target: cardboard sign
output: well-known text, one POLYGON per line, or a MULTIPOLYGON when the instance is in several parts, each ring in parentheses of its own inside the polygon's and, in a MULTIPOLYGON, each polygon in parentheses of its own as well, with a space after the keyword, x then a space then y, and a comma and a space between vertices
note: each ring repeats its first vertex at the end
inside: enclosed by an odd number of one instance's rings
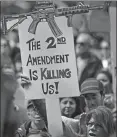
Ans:
POLYGON ((35 35, 28 32, 29 27, 32 21, 32 17, 31 19, 30 17, 24 21, 20 26, 19 24, 19 31, 20 43, 22 59, 23 68, 23 72, 25 72, 29 77, 32 82, 32 87, 31 85, 30 90, 27 91, 26 98, 34 99, 45 98, 53 98, 74 96, 78 96, 80 94, 79 93, 76 64, 74 46, 73 40, 72 29, 67 27, 67 19, 64 17, 60 17, 55 19, 59 28, 62 30, 63 35, 57 38, 54 36, 47 22, 39 22, 38 27, 37 25, 36 33, 35 35))
POLYGON ((36 29, 35 29, 33 25, 32 24, 33 28, 31 31, 31 26, 30 26, 32 22, 33 21, 31 17, 28 17, 24 22, 19 25, 19 33, 21 52, 22 62, 23 68, 23 72, 26 73, 32 82, 32 84, 25 93, 26 99, 46 99, 46 106, 48 122, 48 128, 51 135, 55 137, 60 136, 62 135, 63 131, 62 123, 61 118, 61 113, 59 103, 59 98, 62 97, 66 97, 77 96, 80 94, 79 89, 76 64, 75 53, 73 39, 72 28, 68 28, 67 23, 67 19, 68 18, 64 17, 55 18, 55 21, 58 26, 58 28, 62 31, 62 35, 56 38, 54 34, 53 36, 53 32, 56 33, 56 28, 52 26, 52 24, 45 21, 46 22, 39 22, 36 29), (29 27, 31 32, 35 30, 35 34, 29 33, 29 27))

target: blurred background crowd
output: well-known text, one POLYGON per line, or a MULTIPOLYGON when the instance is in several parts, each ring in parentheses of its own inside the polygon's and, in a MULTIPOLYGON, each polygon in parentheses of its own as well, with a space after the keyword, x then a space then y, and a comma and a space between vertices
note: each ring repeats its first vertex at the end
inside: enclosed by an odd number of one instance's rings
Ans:
MULTIPOLYGON (((115 117, 116 112, 116 108, 115 104, 116 100, 114 98, 115 94, 112 84, 113 84, 112 71, 111 49, 110 40, 110 26, 109 13, 108 9, 101 11, 92 11, 86 14, 74 15, 72 21, 73 25, 74 45, 76 56, 76 60, 78 73, 79 87, 83 81, 88 78, 94 77, 102 82, 104 86, 105 90, 105 105, 112 110, 115 117)), ((7 129, 9 129, 9 121, 11 121, 13 129, 17 129, 27 118, 25 110, 23 89, 20 84, 20 76, 22 72, 21 54, 20 49, 19 37, 18 32, 18 28, 16 27, 10 32, 6 35, 2 35, 2 27, 1 30, 1 66, 2 76, 1 74, 2 82, 1 80, 2 92, 1 96, 2 104, 2 109, 7 111, 2 112, 2 119, 4 124, 4 118, 9 120, 5 127, 7 129), (12 113, 12 120, 7 112, 8 112, 9 105, 14 106, 12 113), (4 89, 7 92, 3 92, 4 89), (5 103, 5 99, 7 100, 5 103), (11 101, 12 99, 12 103, 10 103, 11 101)), ((36 2, 26 2, 10 1, 8 2, 1 2, 1 8, 2 14, 10 14, 23 13, 28 12, 32 10, 36 2)), ((72 2, 68 1, 62 2, 56 1, 56 7, 62 7, 73 6, 77 4, 77 2, 72 2)), ((83 111, 84 103, 83 99, 79 97, 80 107, 78 114, 79 114, 83 111)), ((88 2, 90 1, 84 3, 86 4, 95 5, 99 5, 104 3, 103 1, 97 2, 88 2)), ((10 137, 13 131, 6 130, 5 133, 10 132, 8 136, 6 135, 5 137, 10 137)))

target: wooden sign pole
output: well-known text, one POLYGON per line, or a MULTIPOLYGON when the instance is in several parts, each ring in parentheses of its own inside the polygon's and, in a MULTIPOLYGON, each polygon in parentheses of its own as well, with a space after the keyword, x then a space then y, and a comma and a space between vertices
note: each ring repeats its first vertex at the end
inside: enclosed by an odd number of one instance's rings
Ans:
POLYGON ((67 18, 63 17, 57 18, 55 18, 55 21, 60 29, 61 29, 63 33, 60 37, 56 38, 49 27, 48 22, 39 22, 39 24, 37 27, 35 34, 28 33, 28 29, 33 20, 29 16, 22 24, 18 25, 20 42, 21 53, 22 61, 23 71, 30 79, 32 83, 32 85, 25 93, 26 100, 27 99, 45 99, 46 101, 46 107, 49 133, 54 137, 58 137, 62 135, 63 134, 63 130, 61 114, 59 100, 62 97, 69 97, 78 96, 80 95, 78 82, 77 73, 75 54, 73 40, 72 28, 68 27, 67 24, 67 18))

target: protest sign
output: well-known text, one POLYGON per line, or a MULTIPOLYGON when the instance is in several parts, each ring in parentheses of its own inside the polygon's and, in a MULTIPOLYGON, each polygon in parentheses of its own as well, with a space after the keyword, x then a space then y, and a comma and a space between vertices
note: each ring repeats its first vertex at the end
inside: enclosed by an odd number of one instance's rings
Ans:
POLYGON ((19 31, 20 43, 22 60, 23 72, 26 73, 32 82, 32 84, 29 88, 25 93, 26 99, 39 99, 43 98, 46 99, 46 107, 47 111, 48 123, 49 132, 55 137, 62 134, 62 129, 61 114, 59 104, 59 98, 61 97, 65 97, 76 96, 80 95, 77 74, 76 62, 75 55, 73 39, 72 28, 67 26, 67 19, 68 18, 64 17, 55 18, 55 21, 62 32, 63 34, 57 38, 53 35, 52 31, 51 31, 49 23, 45 22, 39 22, 39 23, 34 34, 29 33, 29 27, 33 20, 29 16, 26 20, 19 25, 19 31))
POLYGON ((72 29, 67 27, 67 20, 64 16, 60 18, 56 18, 56 21, 58 25, 61 29, 63 33, 62 37, 56 38, 54 37, 47 23, 48 22, 40 22, 37 27, 36 35, 28 33, 28 29, 30 24, 31 24, 32 20, 33 19, 29 18, 22 23, 19 27, 19 31, 21 50, 22 60, 23 70, 29 77, 32 82, 32 85, 29 91, 27 91, 26 97, 29 98, 35 98, 33 99, 42 98, 49 98, 54 97, 54 98, 70 96, 75 96, 79 95, 77 73, 75 55, 73 40, 72 29))

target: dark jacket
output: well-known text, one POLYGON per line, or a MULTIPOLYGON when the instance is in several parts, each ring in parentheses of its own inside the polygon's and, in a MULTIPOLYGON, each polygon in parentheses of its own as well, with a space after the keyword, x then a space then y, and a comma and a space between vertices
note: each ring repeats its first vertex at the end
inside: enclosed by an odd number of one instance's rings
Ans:
POLYGON ((102 69, 103 65, 102 67, 102 63, 100 59, 95 55, 91 52, 84 52, 86 53, 82 53, 80 56, 82 59, 87 60, 88 60, 88 62, 81 75, 79 82, 79 86, 81 86, 82 82, 88 78, 90 78, 95 77, 99 70, 102 69))

